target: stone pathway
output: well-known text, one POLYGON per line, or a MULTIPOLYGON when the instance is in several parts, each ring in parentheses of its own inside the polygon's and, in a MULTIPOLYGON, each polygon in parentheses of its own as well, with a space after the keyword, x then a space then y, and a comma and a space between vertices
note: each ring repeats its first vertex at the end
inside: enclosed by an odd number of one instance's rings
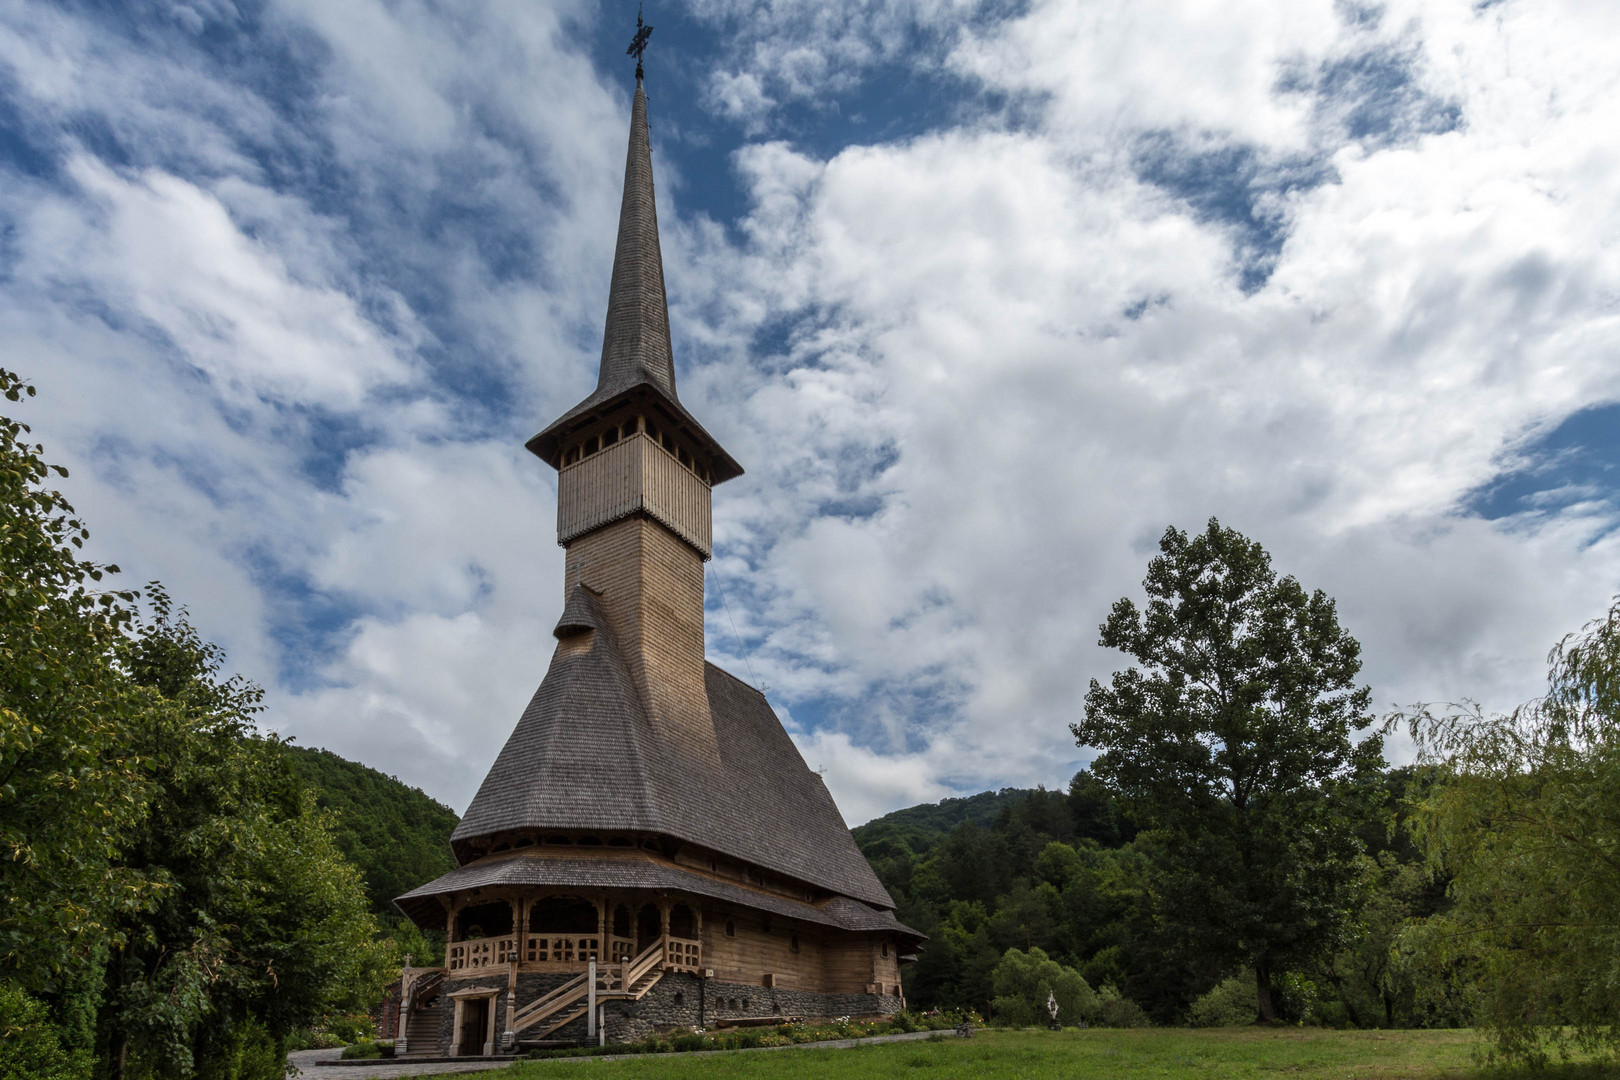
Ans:
POLYGON ((341 1049, 295 1051, 288 1054, 288 1077, 303 1080, 393 1080, 404 1077, 418 1077, 484 1071, 505 1068, 514 1063, 511 1058, 494 1061, 457 1061, 443 1059, 424 1061, 400 1061, 380 1059, 364 1065, 322 1066, 319 1062, 340 1060, 341 1049))
MULTIPOLYGON (((457 1062, 452 1059, 407 1062, 381 1061, 366 1065, 340 1066, 321 1066, 316 1062, 339 1060, 341 1050, 307 1050, 290 1053, 288 1077, 299 1077, 303 1080, 391 1080, 402 1077, 434 1076, 506 1068, 514 1059, 457 1062)), ((790 1046, 692 1052, 689 1056, 705 1056, 807 1049, 838 1049, 862 1045, 924 1040, 936 1035, 951 1036, 951 1032, 920 1031, 916 1032, 795 1044, 790 1046)), ((553 1063, 629 1060, 649 1056, 624 1054, 593 1057, 574 1057, 551 1059, 553 1063)))

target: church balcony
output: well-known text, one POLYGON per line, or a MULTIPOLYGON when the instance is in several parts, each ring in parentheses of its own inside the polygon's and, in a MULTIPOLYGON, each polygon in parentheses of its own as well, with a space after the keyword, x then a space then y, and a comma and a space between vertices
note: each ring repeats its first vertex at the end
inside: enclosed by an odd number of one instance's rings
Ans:
POLYGON ((693 906, 678 898, 600 894, 593 896, 545 893, 476 898, 453 909, 446 927, 452 938, 445 950, 445 972, 451 980, 477 977, 498 968, 534 972, 579 974, 594 960, 600 970, 624 965, 640 957, 655 963, 660 971, 696 972, 702 970, 701 920, 693 906))
MULTIPOLYGON (((534 933, 515 938, 487 939, 451 943, 446 950, 445 970, 450 978, 464 978, 486 973, 489 969, 516 964, 524 971, 578 972, 586 970, 590 961, 598 961, 600 968, 617 967, 630 963, 636 955, 636 940, 608 935, 609 959, 603 964, 601 957, 601 937, 575 934, 544 934, 534 933)), ((700 940, 664 935, 659 939, 661 946, 660 966, 663 971, 696 973, 702 970, 703 947, 700 940)))
POLYGON ((516 938, 488 938, 450 943, 447 947, 445 968, 451 976, 475 974, 483 969, 511 963, 517 956, 516 938))

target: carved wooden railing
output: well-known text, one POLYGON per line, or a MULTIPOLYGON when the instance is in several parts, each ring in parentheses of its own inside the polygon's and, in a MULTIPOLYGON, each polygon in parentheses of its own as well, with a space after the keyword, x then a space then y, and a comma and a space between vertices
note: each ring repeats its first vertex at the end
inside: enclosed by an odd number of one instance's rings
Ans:
POLYGON ((619 964, 634 958, 635 954, 635 941, 630 938, 615 936, 609 936, 609 961, 614 964, 619 964))
POLYGON ((699 973, 702 967, 701 943, 696 940, 668 936, 663 939, 664 943, 663 965, 666 971, 699 973))
POLYGON ((451 973, 480 970, 487 967, 509 963, 516 955, 516 942, 514 937, 490 938, 451 943, 447 946, 445 969, 451 973))
POLYGON ((573 965, 583 964, 593 959, 600 960, 600 938, 595 935, 544 933, 531 932, 525 940, 524 959, 530 963, 573 965))

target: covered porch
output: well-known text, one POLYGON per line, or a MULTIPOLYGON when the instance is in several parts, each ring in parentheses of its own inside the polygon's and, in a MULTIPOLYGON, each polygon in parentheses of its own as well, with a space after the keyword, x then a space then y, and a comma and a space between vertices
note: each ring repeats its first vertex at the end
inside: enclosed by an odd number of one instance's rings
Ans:
POLYGON ((501 895, 461 897, 452 902, 447 913, 447 940, 444 967, 448 979, 455 980, 491 973, 493 968, 524 972, 582 973, 593 960, 600 966, 625 964, 658 945, 660 970, 698 972, 702 967, 702 918, 700 905, 685 898, 634 892, 559 890, 513 891, 501 895))

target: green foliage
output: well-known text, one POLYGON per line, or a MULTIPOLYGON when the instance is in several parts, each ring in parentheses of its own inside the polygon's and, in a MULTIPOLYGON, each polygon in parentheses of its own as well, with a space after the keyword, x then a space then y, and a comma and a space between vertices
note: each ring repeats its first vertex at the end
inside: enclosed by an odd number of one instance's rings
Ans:
POLYGON ((1351 733, 1367 728, 1370 690, 1353 686, 1360 667, 1359 646, 1338 624, 1333 601, 1321 592, 1307 593, 1292 577, 1277 577, 1262 547, 1212 519, 1202 535, 1167 529, 1144 583, 1150 602, 1141 612, 1127 597, 1117 602, 1102 629, 1101 643, 1126 652, 1142 666, 1115 673, 1109 687, 1092 680, 1083 721, 1071 727, 1078 743, 1104 750, 1092 765, 1098 777, 1155 830, 1157 909, 1185 956, 1220 969, 1246 963, 1256 971, 1259 1014, 1267 1020, 1278 1015, 1271 995, 1279 975, 1320 962, 1348 940, 1360 896, 1360 825, 1383 762, 1377 735, 1355 742, 1351 733))
MULTIPOLYGON (((383 773, 327 751, 282 744, 282 749, 294 774, 315 793, 318 807, 331 812, 334 837, 345 858, 361 871, 372 914, 390 925, 400 920, 393 898, 456 868, 449 846, 449 837, 459 820, 454 812, 421 791, 383 773)), ((422 963, 430 953, 418 952, 415 958, 422 963)))
POLYGON ((1082 1021, 1093 1022, 1096 1018, 1098 997, 1078 971, 1053 961, 1039 947, 1025 951, 1009 949, 992 974, 994 997, 992 1019, 997 1025, 1021 1027, 1047 1023, 1050 1019, 1047 1002, 1050 996, 1055 996, 1059 1009, 1058 1018, 1060 1023, 1072 1025, 1082 1021))
POLYGON ((249 1015, 227 1031, 217 1034, 210 1053, 205 1054, 196 1074, 196 1080, 284 1080, 286 1073, 286 1054, 280 1041, 273 1037, 265 1025, 249 1015))
POLYGON ((57 1025, 53 1022, 45 1004, 31 997, 15 982, 0 979, 0 1080, 88 1080, 91 1074, 91 1058, 85 1049, 68 1049, 57 1025))
POLYGON ((1620 952, 1620 719, 1620 605, 1618 600, 1603 618, 1562 641, 1552 652, 1547 694, 1508 715, 1486 718, 1476 709, 1461 709, 1437 716, 1423 710, 1408 719, 1423 760, 1438 770, 1413 814, 1417 838, 1434 867, 1450 875, 1452 908, 1407 929, 1399 939, 1408 967, 1422 977, 1420 993, 1441 1008, 1453 1008, 1459 994, 1475 997, 1476 1021, 1491 1030, 1500 1056, 1537 1063, 1575 1048, 1612 1053, 1620 1050, 1620 983, 1613 961, 1620 952))
MULTIPOLYGON (((110 658, 131 616, 129 591, 101 591, 100 582, 117 569, 78 558, 89 532, 60 493, 46 486, 51 473, 66 477, 66 470, 43 462, 41 446, 26 442, 27 424, 0 416, 0 718, 0 976, 11 975, 35 990, 53 991, 72 966, 115 935, 113 916, 142 908, 162 886, 118 865, 115 856, 125 831, 145 814, 151 789, 131 749, 124 743, 119 719, 141 708, 145 696, 110 667, 110 658)), ((13 403, 34 392, 14 374, 0 368, 0 392, 13 403)))
POLYGON ((291 773, 279 741, 257 735, 251 722, 262 692, 238 678, 221 679, 222 653, 199 637, 158 585, 149 589, 154 616, 138 621, 123 658, 131 677, 159 693, 157 704, 135 718, 129 731, 156 789, 150 812, 124 844, 123 862, 167 887, 150 910, 123 920, 123 942, 108 967, 108 1004, 103 1017, 110 1055, 125 1045, 158 1076, 185 1076, 194 1063, 202 1076, 240 1056, 248 1017, 257 1017, 275 1040, 328 1011, 362 1008, 375 998, 386 978, 387 950, 373 941, 375 930, 357 872, 340 856, 327 820, 291 773))
MULTIPOLYGON (((50 1058, 50 1036, 71 1067, 89 1052, 110 1075, 237 1080, 281 1075, 279 1039, 331 1010, 369 1006, 386 976, 360 880, 333 843, 328 822, 288 770, 279 743, 254 729, 262 692, 239 677, 222 677, 223 654, 199 637, 159 585, 149 589, 151 615, 138 616, 132 591, 100 591, 99 582, 114 569, 77 558, 89 533, 60 495, 45 485, 51 472, 20 422, 0 417, 0 850, 0 979, 45 1009, 52 1022, 18 1043, 50 1058)), ((0 391, 14 403, 33 391, 0 369, 0 391)), ((43 1074, 56 1066, 43 1058, 31 1068, 43 1074)))
POLYGON ((902 845, 913 855, 926 855, 960 824, 969 823, 983 827, 990 826, 1003 809, 1026 798, 1029 790, 1005 788, 998 791, 987 791, 969 797, 944 799, 937 803, 920 805, 892 812, 855 828, 853 832, 861 847, 884 841, 902 845))
POLYGON ((1095 1017, 1096 1026, 1108 1028, 1132 1028, 1149 1026, 1150 1020, 1146 1013, 1137 1003, 1126 997, 1112 984, 1105 984, 1098 990, 1095 1017))
POLYGON ((1227 1027, 1253 1024, 1257 1016, 1257 997, 1255 980, 1251 971, 1239 975, 1228 976, 1209 991, 1195 1000, 1189 1011, 1188 1022, 1195 1027, 1227 1027))
POLYGON ((375 1040, 364 1039, 344 1047, 340 1056, 344 1060, 381 1058, 383 1054, 381 1047, 375 1040))

